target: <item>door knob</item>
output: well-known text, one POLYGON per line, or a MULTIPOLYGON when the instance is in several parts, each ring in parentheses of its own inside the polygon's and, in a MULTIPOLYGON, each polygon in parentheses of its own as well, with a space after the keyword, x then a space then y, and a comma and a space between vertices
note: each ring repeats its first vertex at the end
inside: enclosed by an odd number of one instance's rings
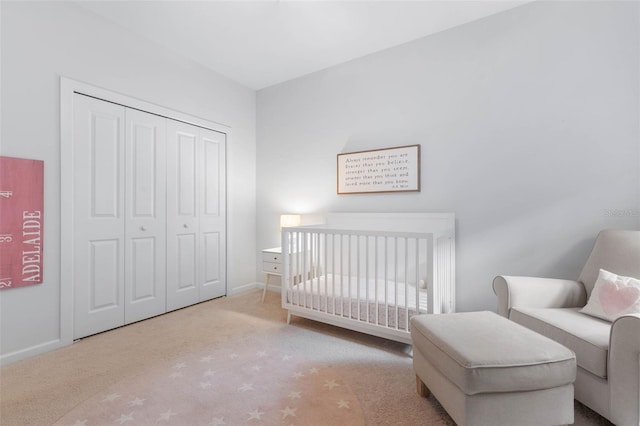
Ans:
POLYGON ((142 231, 146 231, 146 227, 144 226, 140 226, 140 230, 142 231))
POLYGON ((186 229, 189 227, 187 226, 189 225, 185 224, 182 226, 186 229))

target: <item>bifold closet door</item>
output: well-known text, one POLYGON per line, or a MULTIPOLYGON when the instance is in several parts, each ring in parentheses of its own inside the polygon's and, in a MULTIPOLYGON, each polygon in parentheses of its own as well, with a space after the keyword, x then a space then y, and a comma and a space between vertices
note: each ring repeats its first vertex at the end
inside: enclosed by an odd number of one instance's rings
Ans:
POLYGON ((225 201, 225 150, 226 136, 221 133, 201 128, 172 120, 167 121, 167 310, 173 310, 205 300, 225 295, 226 269, 225 201))
POLYGON ((81 95, 75 95, 74 100, 74 287, 74 338, 83 337, 166 312, 166 192, 165 188, 166 164, 166 119, 161 117, 81 95))
POLYGON ((225 158, 226 134, 220 133, 76 93, 73 105, 73 188, 72 192, 73 228, 72 265, 63 265, 73 271, 74 305, 74 338, 80 338, 226 294, 226 181, 225 158))
POLYGON ((201 268, 200 289, 200 301, 227 295, 227 256, 227 236, 226 232, 227 226, 226 205, 227 201, 226 188, 226 157, 227 135, 222 133, 207 129, 200 129, 200 138, 202 146, 202 184, 200 195, 202 202, 200 206, 200 264, 201 268))
POLYGON ((226 134, 206 129, 200 129, 200 137, 202 149, 202 185, 200 194, 201 200, 199 215, 200 219, 200 245, 201 249, 199 261, 200 277, 200 301, 207 300, 226 295, 226 155, 226 134))
POLYGON ((125 111, 123 107, 81 95, 74 95, 74 130, 73 134, 74 166, 73 211, 74 229, 73 248, 74 312, 74 338, 78 338, 120 326, 124 324, 125 242, 125 220, 124 207, 125 203, 124 176, 125 152, 124 148, 125 130, 125 111))
POLYGON ((125 291, 125 323, 134 322, 166 312, 166 276, 165 267, 166 245, 166 119, 152 114, 127 108, 125 116, 126 123, 125 146, 125 291))

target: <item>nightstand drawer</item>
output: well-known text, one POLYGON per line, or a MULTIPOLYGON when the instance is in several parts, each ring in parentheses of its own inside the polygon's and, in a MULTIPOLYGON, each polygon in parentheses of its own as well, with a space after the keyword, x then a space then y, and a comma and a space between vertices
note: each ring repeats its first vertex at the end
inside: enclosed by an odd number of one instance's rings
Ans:
POLYGON ((263 250, 262 254, 262 258, 263 262, 280 263, 281 265, 282 261, 282 254, 278 253, 268 252, 264 252, 263 250))
POLYGON ((267 262, 263 262, 262 266, 263 272, 273 274, 278 274, 278 275, 282 274, 282 264, 280 263, 267 262))

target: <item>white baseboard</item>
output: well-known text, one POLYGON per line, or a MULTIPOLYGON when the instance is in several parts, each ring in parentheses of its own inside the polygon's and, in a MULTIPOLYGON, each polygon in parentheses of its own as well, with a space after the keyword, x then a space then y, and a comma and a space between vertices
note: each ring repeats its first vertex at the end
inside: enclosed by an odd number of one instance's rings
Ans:
MULTIPOLYGON (((280 293, 281 291, 281 286, 279 285, 269 285, 268 290, 269 291, 276 292, 280 293)), ((261 288, 264 288, 264 284, 261 284, 261 288)))
POLYGON ((0 366, 4 366, 29 358, 66 346, 59 338, 54 340, 29 347, 5 354, 0 355, 0 366))
MULTIPOLYGON (((228 296, 232 296, 246 292, 255 289, 264 289, 265 283, 261 282, 254 282, 252 283, 246 284, 232 289, 228 291, 228 296)), ((269 285, 268 291, 276 292, 280 293, 281 289, 280 285, 269 285)))
POLYGON ((229 296, 233 296, 239 294, 249 291, 253 289, 259 288, 258 286, 262 287, 262 283, 254 282, 253 283, 249 283, 241 286, 232 288, 228 291, 227 295, 229 296))

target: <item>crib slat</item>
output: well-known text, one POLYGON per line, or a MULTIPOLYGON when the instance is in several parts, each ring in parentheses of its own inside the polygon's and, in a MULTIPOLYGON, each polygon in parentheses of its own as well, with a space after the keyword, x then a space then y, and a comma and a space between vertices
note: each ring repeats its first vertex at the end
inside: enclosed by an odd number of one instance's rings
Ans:
POLYGON ((332 236, 332 249, 333 247, 332 256, 332 274, 333 280, 332 278, 333 302, 333 315, 337 315, 336 306, 337 293, 336 292, 336 282, 335 275, 336 277, 335 259, 337 250, 336 249, 336 235, 335 232, 332 236))
POLYGON ((379 237, 375 235, 375 262, 374 271, 375 289, 374 287, 375 295, 375 309, 374 314, 375 320, 375 324, 379 326, 379 293, 378 289, 379 285, 378 262, 379 256, 379 247, 378 243, 379 237))
POLYGON ((321 302, 320 298, 321 292, 318 269, 319 265, 319 252, 320 248, 319 241, 319 235, 316 231, 311 234, 312 253, 311 264, 311 277, 312 287, 315 291, 314 295, 312 299, 312 303, 316 311, 321 311, 321 302), (314 301, 317 300, 317 303, 314 301))
POLYGON ((429 235, 426 239, 427 275, 429 284, 427 293, 428 295, 427 300, 428 312, 429 314, 440 313, 436 302, 439 298, 438 291, 438 286, 435 273, 434 254, 434 244, 433 235, 429 235))
POLYGON ((415 315, 420 315, 420 293, 421 289, 420 286, 420 282, 419 259, 420 261, 419 254, 419 249, 420 239, 416 238, 415 240, 416 244, 415 243, 416 271, 416 278, 415 276, 416 284, 416 298, 415 303, 416 301, 415 307, 416 305, 415 315))
POLYGON ((313 283, 313 276, 312 272, 313 264, 313 234, 310 232, 305 232, 305 247, 306 251, 305 253, 306 269, 305 274, 303 278, 307 284, 309 289, 306 292, 307 297, 306 298, 307 307, 312 310, 314 310, 313 299, 313 290, 314 292, 313 283))
POLYGON ((304 246, 302 250, 303 250, 303 256, 302 261, 303 263, 302 278, 304 281, 304 307, 308 309, 308 298, 309 292, 308 287, 309 283, 308 276, 308 267, 307 263, 308 255, 308 244, 309 234, 310 233, 306 232, 302 235, 304 236, 303 241, 304 246))
POLYGON ((366 252, 365 259, 365 266, 366 270, 365 275, 365 281, 366 285, 365 289, 366 295, 365 293, 366 302, 365 307, 366 311, 365 316, 366 314, 366 322, 368 323, 370 322, 369 317, 370 317, 369 312, 369 305, 370 301, 369 290, 370 284, 369 286, 370 281, 369 274, 369 260, 370 256, 369 247, 369 238, 367 235, 365 242, 365 248, 366 252))
POLYGON ((295 292, 292 292, 292 303, 298 305, 300 300, 300 290, 299 286, 300 282, 297 282, 297 277, 300 271, 300 263, 299 252, 298 247, 300 247, 299 240, 300 236, 299 232, 293 233, 295 249, 292 248, 292 256, 295 260, 295 269, 291 268, 289 277, 293 279, 291 285, 295 287, 295 292))
POLYGON ((445 269, 443 263, 443 258, 442 254, 443 248, 441 244, 437 244, 435 252, 436 259, 437 265, 437 280, 439 284, 440 288, 439 287, 440 298, 439 303, 441 311, 447 311, 446 302, 449 297, 448 290, 445 286, 441 285, 443 279, 446 274, 445 269))
POLYGON ((394 237, 394 289, 395 319, 395 328, 398 329, 399 327, 398 302, 398 237, 394 237))
POLYGON ((328 309, 328 303, 327 280, 327 269, 326 265, 327 261, 327 252, 328 248, 327 239, 327 234, 323 234, 324 236, 324 260, 322 264, 323 268, 320 272, 324 277, 324 312, 327 313, 328 309))
POLYGON ((352 293, 351 295, 352 283, 352 243, 351 245, 352 238, 351 234, 348 234, 348 246, 347 251, 348 249, 347 255, 348 255, 347 259, 348 265, 348 297, 349 295, 348 302, 348 318, 352 318, 352 293))
POLYGON ((357 303, 356 309, 357 319, 359 322, 360 318, 360 236, 356 236, 356 294, 356 305, 357 303))
POLYGON ((296 249, 296 255, 298 259, 298 264, 297 262, 298 268, 297 274, 300 278, 297 286, 298 292, 298 306, 305 303, 303 299, 300 299, 300 297, 306 297, 304 294, 304 288, 300 288, 305 286, 304 285, 302 278, 304 274, 302 262, 302 241, 303 237, 302 232, 298 232, 296 244, 297 244, 296 249))
POLYGON ((344 310, 344 275, 343 271, 344 271, 343 267, 344 257, 343 253, 344 241, 344 235, 341 234, 340 237, 340 297, 340 314, 343 318, 345 313, 344 310))
POLYGON ((317 306, 316 310, 321 311, 321 304, 320 295, 321 293, 318 270, 319 254, 320 247, 319 246, 319 234, 314 232, 312 235, 312 239, 313 251, 314 257, 312 263, 312 270, 311 272, 313 280, 312 282, 315 282, 314 288, 316 289, 317 297, 317 306))
POLYGON ((388 237, 385 237, 385 262, 384 266, 385 270, 384 278, 385 282, 385 287, 384 285, 385 291, 384 297, 385 303, 385 327, 389 327, 389 316, 388 293, 388 237))
MULTIPOLYGON (((409 256, 409 249, 408 251, 409 243, 409 239, 405 237, 405 250, 404 257, 405 261, 404 270, 405 284, 404 282, 405 294, 404 300, 405 318, 405 331, 408 331, 409 313, 409 272, 408 268, 409 256)), ((417 291, 417 284, 416 289, 417 291)))

